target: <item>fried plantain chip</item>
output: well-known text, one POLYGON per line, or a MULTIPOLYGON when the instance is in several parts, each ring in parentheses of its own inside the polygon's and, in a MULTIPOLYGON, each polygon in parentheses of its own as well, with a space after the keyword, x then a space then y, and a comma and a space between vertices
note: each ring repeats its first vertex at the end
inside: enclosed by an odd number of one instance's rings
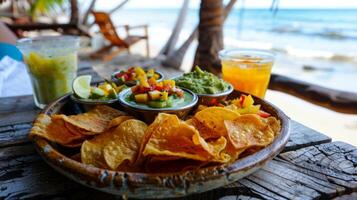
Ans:
POLYGON ((195 124, 197 125, 200 132, 202 132, 202 136, 206 139, 213 138, 218 138, 221 136, 226 136, 227 132, 224 124, 224 120, 233 120, 239 117, 239 114, 233 111, 223 107, 210 107, 196 113, 194 117, 201 124, 195 124), (204 126, 208 130, 203 130, 204 126), (206 131, 209 130, 211 131, 206 131))
POLYGON ((228 139, 233 145, 236 149, 241 149, 250 147, 255 146, 265 146, 271 143, 274 138, 274 133, 268 124, 264 122, 260 118, 260 117, 254 114, 245 114, 247 115, 242 115, 234 120, 225 120, 224 123, 228 132, 228 139))
POLYGON ((135 159, 137 158, 140 147, 140 142, 141 142, 147 128, 147 125, 143 122, 139 120, 133 119, 129 119, 120 124, 116 129, 119 133, 105 146, 103 150, 104 158, 107 164, 110 168, 114 170, 118 168, 124 161, 128 160, 130 165, 134 165, 135 159))
POLYGON ((118 126, 123 122, 130 119, 134 119, 134 117, 132 116, 121 116, 117 117, 111 120, 106 129, 108 130, 108 129, 118 126))
POLYGON ((101 133, 105 131, 107 127, 111 120, 119 116, 125 115, 125 113, 115 109, 108 106, 100 105, 98 105, 93 109, 86 113, 84 113, 76 115, 67 116, 62 114, 60 115, 53 115, 52 118, 55 119, 62 119, 66 122, 83 130, 83 134, 89 135, 93 135, 101 133))
POLYGON ((34 125, 30 132, 30 137, 39 136, 47 139, 50 141, 55 142, 62 145, 70 147, 80 146, 81 142, 85 139, 85 136, 78 133, 73 133, 66 128, 63 120, 59 120, 53 119, 52 120, 50 116, 44 114, 40 114, 37 118, 34 123, 34 125))
POLYGON ((220 160, 220 151, 225 148, 226 142, 225 138, 221 139, 217 142, 208 143, 200 136, 198 131, 194 127, 189 125, 185 122, 181 122, 176 115, 164 114, 159 114, 158 119, 152 125, 156 126, 154 128, 150 125, 148 129, 150 132, 146 134, 150 135, 149 139, 146 145, 142 154, 145 156, 172 156, 190 159, 195 160, 205 161, 209 161, 215 159, 220 160))

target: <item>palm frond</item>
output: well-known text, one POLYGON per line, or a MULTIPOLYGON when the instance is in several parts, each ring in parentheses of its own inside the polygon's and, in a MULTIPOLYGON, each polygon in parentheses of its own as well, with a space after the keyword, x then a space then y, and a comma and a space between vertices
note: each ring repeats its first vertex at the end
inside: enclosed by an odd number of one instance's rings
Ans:
POLYGON ((44 14, 54 10, 55 9, 62 6, 65 1, 66 0, 35 0, 34 3, 31 4, 30 12, 31 16, 34 16, 38 14, 44 14))

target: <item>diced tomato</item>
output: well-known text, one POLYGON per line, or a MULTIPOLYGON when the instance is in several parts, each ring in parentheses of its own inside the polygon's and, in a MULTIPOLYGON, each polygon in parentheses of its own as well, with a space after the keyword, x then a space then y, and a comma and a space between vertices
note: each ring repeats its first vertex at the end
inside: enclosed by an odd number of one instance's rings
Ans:
POLYGON ((176 89, 176 91, 175 92, 178 97, 182 98, 184 95, 184 91, 180 89, 176 89))
POLYGON ((134 67, 130 67, 127 71, 127 72, 132 73, 136 70, 135 69, 134 67))
POLYGON ((163 88, 164 91, 168 91, 169 93, 172 92, 172 89, 170 85, 164 85, 163 88))
POLYGON ((211 101, 209 103, 210 106, 214 106, 218 104, 219 103, 216 98, 215 98, 211 99, 211 101))
POLYGON ((241 107, 243 107, 244 102, 245 98, 245 95, 241 95, 239 101, 241 107))
POLYGON ((159 85, 154 85, 152 86, 153 90, 163 91, 163 87, 159 85))
POLYGON ((123 77, 125 81, 128 81, 129 79, 128 74, 124 74, 123 77))
POLYGON ((133 94, 137 94, 139 92, 140 88, 140 86, 138 85, 131 87, 131 90, 133 94))
POLYGON ((260 117, 265 118, 269 117, 270 115, 271 117, 271 114, 261 110, 260 109, 258 113, 257 113, 260 117))
POLYGON ((135 80, 134 79, 134 74, 130 73, 127 73, 127 81, 135 80))
POLYGON ((123 76, 124 74, 124 72, 120 71, 122 72, 120 72, 117 74, 116 75, 117 78, 119 78, 123 76))
POLYGON ((149 87, 140 87, 139 93, 146 93, 152 90, 151 89, 150 87, 149 87))

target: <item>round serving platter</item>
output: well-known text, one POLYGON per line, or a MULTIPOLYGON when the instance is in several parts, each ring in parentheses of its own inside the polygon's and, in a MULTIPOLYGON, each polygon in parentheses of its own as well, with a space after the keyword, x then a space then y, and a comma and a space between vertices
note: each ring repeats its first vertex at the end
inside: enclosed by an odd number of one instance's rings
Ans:
MULTIPOLYGON (((71 155, 72 151, 64 150, 60 147, 41 138, 37 137, 33 139, 36 148, 39 153, 49 165, 59 172, 73 180, 86 186, 112 194, 125 196, 131 198, 161 198, 180 197, 196 193, 199 193, 218 188, 238 180, 248 175, 261 168, 268 162, 281 152, 288 140, 289 136, 289 118, 279 109, 275 106, 264 100, 254 97, 255 103, 261 105, 263 110, 271 114, 281 121, 281 129, 280 133, 270 145, 253 154, 240 159, 232 163, 219 165, 176 173, 139 173, 115 171, 98 168, 83 164, 74 159, 71 155)), ((79 104, 71 100, 70 95, 65 95, 47 106, 42 113, 50 115, 60 113, 69 115, 81 113, 84 108, 79 104)), ((229 99, 238 97, 242 94, 234 90, 228 97, 229 99)), ((111 105, 116 108, 122 109, 119 104, 111 105)))

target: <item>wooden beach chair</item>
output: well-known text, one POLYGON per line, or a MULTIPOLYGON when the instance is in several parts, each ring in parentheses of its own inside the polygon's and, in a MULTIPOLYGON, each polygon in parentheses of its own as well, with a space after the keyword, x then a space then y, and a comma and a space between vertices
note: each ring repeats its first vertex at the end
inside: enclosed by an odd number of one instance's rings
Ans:
POLYGON ((104 61, 109 61, 113 59, 116 55, 125 50, 130 54, 130 47, 141 40, 146 40, 146 46, 147 58, 150 54, 149 50, 148 31, 148 25, 131 26, 127 25, 121 26, 114 26, 114 25, 108 13, 91 11, 95 18, 95 22, 99 27, 101 32, 106 40, 110 41, 110 45, 106 46, 91 54, 91 57, 94 58, 102 57, 104 61), (126 38, 120 38, 115 29, 119 27, 124 27, 127 35, 126 38), (145 34, 140 36, 136 35, 131 35, 130 32, 131 29, 136 29, 139 28, 143 28, 145 34))

